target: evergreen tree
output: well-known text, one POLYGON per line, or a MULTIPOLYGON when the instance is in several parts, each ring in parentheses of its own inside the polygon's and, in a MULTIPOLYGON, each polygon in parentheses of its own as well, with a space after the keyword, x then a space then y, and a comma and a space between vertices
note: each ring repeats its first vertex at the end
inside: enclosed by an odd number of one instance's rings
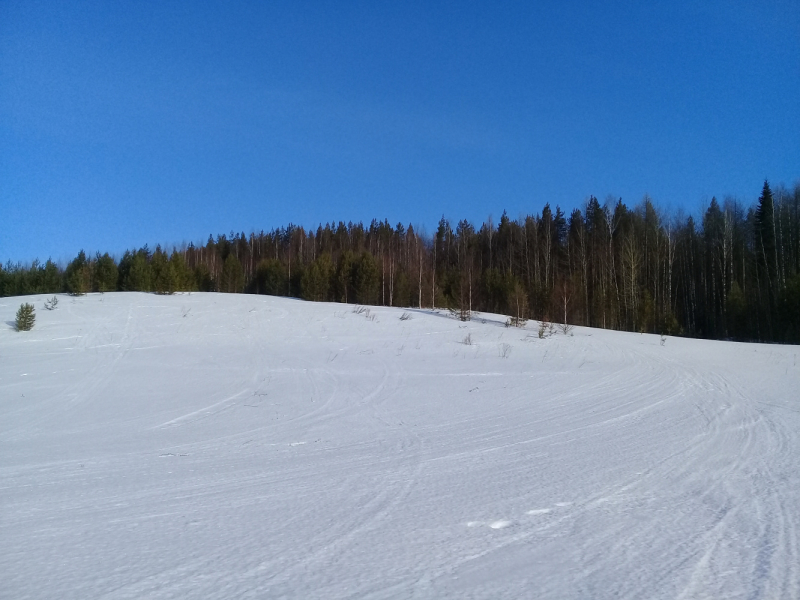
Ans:
POLYGON ((242 291, 244 287, 244 276, 242 267, 240 262, 234 254, 230 252, 224 262, 222 272, 220 279, 220 287, 218 291, 230 293, 238 293, 242 291))
POLYGON ((333 268, 330 256, 326 253, 317 258, 308 268, 304 270, 301 281, 301 294, 304 299, 316 301, 327 301, 330 288, 333 268))
POLYGON ((175 292, 177 287, 176 276, 173 269, 173 265, 168 259, 166 253, 162 251, 161 247, 157 246, 150 263, 152 275, 152 290, 158 294, 171 294, 175 292))
POLYGON ((122 289, 128 291, 139 291, 148 292, 152 291, 152 274, 149 262, 149 253, 146 246, 132 254, 126 253, 127 262, 124 258, 121 262, 121 271, 123 271, 123 282, 122 289), (126 262, 124 271, 123 268, 123 262, 126 262))
POLYGON ((94 290, 100 292, 107 292, 116 290, 118 281, 118 269, 112 257, 107 252, 101 256, 99 252, 96 254, 95 265, 94 290))
POLYGON ((377 304, 377 294, 379 285, 378 272, 374 258, 365 250, 354 264, 353 273, 353 287, 355 294, 355 301, 360 304, 377 304))
POLYGON ((352 289, 352 274, 354 267, 355 259, 353 254, 349 249, 340 255, 335 276, 337 300, 340 302, 355 302, 355 294, 352 289))
POLYGON ((35 314, 34 305, 27 303, 21 305, 16 314, 15 326, 17 331, 28 331, 33 328, 35 321, 35 314))
POLYGON ((183 254, 174 249, 169 260, 171 272, 174 278, 175 291, 195 291, 197 287, 194 276, 186 264, 183 254))
POLYGON ((279 296, 285 296, 288 292, 289 283, 286 271, 281 263, 276 259, 270 259, 260 262, 256 271, 256 278, 257 282, 256 289, 256 293, 279 296))
POLYGON ((207 265, 203 264, 198 264, 193 271, 192 276, 197 290, 204 292, 211 292, 216 290, 215 282, 207 265))
POLYGON ((57 266, 49 257, 44 266, 42 274, 42 281, 39 293, 55 293, 63 291, 63 277, 57 266))
POLYGON ((65 275, 67 291, 73 295, 82 295, 88 293, 92 288, 92 279, 91 266, 86 257, 85 253, 82 249, 77 256, 67 267, 65 275))
POLYGON ((759 262, 764 269, 770 285, 776 283, 777 261, 777 254, 775 234, 775 220, 774 199, 768 181, 765 180, 755 213, 755 230, 756 246, 759 262))

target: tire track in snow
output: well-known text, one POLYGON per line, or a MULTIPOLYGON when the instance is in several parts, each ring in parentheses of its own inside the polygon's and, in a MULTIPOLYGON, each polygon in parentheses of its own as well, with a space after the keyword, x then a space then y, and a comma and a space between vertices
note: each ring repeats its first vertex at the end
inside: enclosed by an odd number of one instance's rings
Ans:
POLYGON ((213 409, 226 406, 233 401, 245 395, 246 391, 241 391, 208 406, 198 409, 174 418, 153 427, 150 429, 162 429, 170 427, 177 426, 196 421, 216 414, 221 411, 213 409))
MULTIPOLYGON (((73 410, 78 406, 94 398, 94 392, 112 381, 119 364, 131 350, 134 338, 131 332, 134 306, 130 305, 128 310, 124 327, 116 349, 96 353, 89 369, 65 388, 44 401, 48 407, 45 411, 41 405, 33 407, 40 414, 38 418, 24 422, 4 432, 9 441, 16 440, 22 431, 29 432, 48 423, 61 420, 65 414, 73 410)), ((86 353, 97 345, 98 339, 104 319, 92 319, 90 329, 81 337, 81 347, 71 350, 86 353)), ((101 346, 110 348, 115 345, 103 344, 101 346)), ((70 315, 74 314, 68 302, 70 315)), ((25 406, 26 411, 31 410, 25 406)), ((85 323, 88 319, 82 319, 85 323)))
POLYGON ((270 583, 269 590, 279 589, 294 578, 308 576, 323 570, 323 566, 343 559, 360 540, 379 527, 392 511, 408 497, 424 466, 421 456, 422 448, 421 438, 405 425, 391 426, 381 412, 381 405, 388 402, 402 391, 404 384, 403 380, 392 377, 385 361, 378 359, 381 365, 381 378, 376 386, 354 403, 346 404, 324 418, 338 420, 343 418, 380 422, 382 428, 403 432, 399 439, 391 437, 397 449, 391 454, 399 457, 388 464, 383 459, 373 465, 378 469, 371 472, 368 488, 352 489, 353 494, 366 494, 366 499, 362 498, 357 509, 342 522, 335 523, 313 541, 314 550, 310 551, 302 559, 291 564, 284 564, 270 583))
MULTIPOLYGON (((615 483, 585 499, 574 502, 569 512, 548 523, 545 528, 557 530, 578 519, 589 519, 596 510, 619 511, 637 501, 643 509, 659 503, 650 490, 658 490, 668 479, 669 493, 688 498, 687 507, 706 507, 705 525, 679 544, 671 547, 669 533, 665 538, 661 527, 680 517, 649 519, 632 531, 598 530, 589 536, 587 550, 580 562, 589 568, 583 575, 588 580, 613 570, 624 563, 628 549, 650 545, 661 551, 659 562, 649 564, 643 573, 634 572, 605 593, 621 598, 674 597, 726 596, 743 584, 753 598, 797 597, 797 547, 793 516, 783 509, 790 502, 764 484, 777 479, 763 468, 761 488, 753 484, 751 473, 754 467, 751 456, 762 457, 769 464, 791 464, 785 447, 790 439, 785 432, 768 431, 770 420, 754 413, 746 395, 723 377, 697 371, 688 360, 659 365, 663 359, 651 352, 629 353, 628 358, 638 372, 649 372, 658 384, 648 383, 646 376, 637 376, 635 381, 613 382, 613 377, 603 379, 605 384, 625 393, 617 398, 618 403, 640 396, 657 398, 662 410, 671 407, 665 414, 685 421, 691 409, 702 416, 700 431, 675 452, 643 471, 615 483), (742 540, 740 536, 750 530, 750 523, 742 525, 759 501, 764 520, 775 524, 761 529, 761 539, 752 535, 742 540), (733 485, 742 479, 754 486, 748 496, 757 499, 749 505, 741 505, 742 496, 733 485), (725 569, 734 564, 737 571, 752 574, 753 585, 746 580, 734 581, 725 569), (672 595, 663 587, 686 577, 686 583, 672 595), (762 552, 747 552, 750 545, 762 552), (700 493, 687 496, 693 488, 700 493)), ((432 569, 418 581, 417 597, 436 595, 434 582, 502 549, 525 543, 530 537, 542 534, 543 527, 504 538, 489 548, 443 568, 432 569)), ((603 428, 618 420, 615 416, 589 424, 581 429, 603 428)), ((505 517, 524 530, 525 522, 512 514, 505 517)), ((666 504, 682 505, 676 500, 665 500, 666 504)))
MULTIPOLYGON (((786 441, 788 437, 767 426, 771 422, 755 412, 745 393, 717 374, 701 374, 689 365, 680 365, 683 394, 699 387, 716 408, 693 401, 693 406, 704 418, 703 432, 688 443, 682 451, 664 460, 619 488, 620 492, 646 493, 647 488, 667 478, 677 490, 698 489, 702 491, 691 499, 695 505, 717 506, 718 515, 704 528, 675 548, 665 549, 663 575, 671 578, 682 571, 689 572, 689 578, 679 597, 690 598, 708 595, 719 597, 730 594, 739 584, 751 588, 751 597, 789 597, 786 592, 797 594, 791 583, 796 580, 798 558, 796 546, 796 531, 774 487, 766 489, 755 483, 775 478, 763 476, 775 462, 787 464, 788 456, 785 450, 763 449, 777 439, 786 441), (773 562, 775 535, 785 540, 782 572, 773 562), (753 513, 761 513, 764 521, 758 534, 750 536, 746 542, 740 537, 754 527, 749 521, 753 513), (751 487, 750 493, 745 496, 752 499, 749 507, 740 504, 742 496, 732 484, 744 481, 751 487), (751 572, 751 578, 735 583, 730 579, 734 571, 720 572, 734 560, 738 574, 751 572), (752 464, 751 456, 761 457, 768 466, 758 467, 752 464), (778 508, 766 509, 764 504, 772 504, 778 508), (761 550, 751 553, 750 547, 761 550), (752 571, 746 565, 752 563, 752 571)), ((634 588, 623 586, 614 593, 619 597, 636 598, 654 595, 660 578, 634 588)), ((652 527, 644 527, 634 539, 660 539, 652 527)), ((614 563, 620 550, 638 543, 628 540, 610 553, 605 563, 614 563)), ((785 445, 778 441, 778 449, 785 445)))
MULTIPOLYGON (((559 406, 572 397, 578 398, 592 389, 590 396, 602 398, 602 402, 585 424, 530 438, 520 440, 517 432, 527 429, 533 423, 541 423, 553 419, 532 420, 520 412, 519 425, 506 426, 495 434, 490 446, 452 455, 446 455, 434 460, 466 459, 477 454, 506 450, 511 447, 531 444, 591 430, 604 430, 656 409, 665 403, 677 401, 681 393, 676 389, 663 393, 662 386, 667 382, 674 385, 678 384, 678 376, 657 365, 651 365, 656 374, 642 368, 643 357, 632 353, 627 357, 638 366, 635 378, 631 380, 630 371, 615 371, 604 374, 599 381, 592 380, 550 397, 549 404, 559 406), (506 435, 514 441, 499 443, 506 435), (619 390, 625 390, 623 397, 618 394, 619 390)), ((558 513, 548 509, 529 511, 524 515, 507 515, 494 521, 502 526, 499 530, 511 533, 494 541, 490 547, 464 557, 459 557, 444 564, 427 568, 414 585, 414 597, 424 598, 439 595, 434 582, 452 575, 465 566, 506 548, 526 543, 532 538, 543 535, 575 520, 578 515, 592 512, 603 505, 608 499, 621 493, 620 485, 612 485, 596 492, 588 498, 567 503, 558 503, 558 513), (547 515, 548 521, 541 522, 541 515, 547 515)), ((535 406, 524 410, 536 410, 535 406)), ((473 436, 467 436, 474 443, 473 436)))

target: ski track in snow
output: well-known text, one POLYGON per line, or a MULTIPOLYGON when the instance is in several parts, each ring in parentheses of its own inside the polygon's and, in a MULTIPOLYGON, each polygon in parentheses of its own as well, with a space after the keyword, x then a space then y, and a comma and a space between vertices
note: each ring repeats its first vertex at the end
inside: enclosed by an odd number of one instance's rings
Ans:
MULTIPOLYGON (((0 331, 0 597, 5 598, 693 598, 800 598, 800 550, 797 527, 800 510, 800 372, 796 347, 668 338, 581 328, 540 341, 530 330, 503 329, 501 316, 487 315, 466 324, 432 311, 371 307, 372 320, 346 306, 258 296, 214 294, 114 294, 62 298, 56 311, 40 311, 33 332, 0 331), (497 350, 504 342, 513 348, 505 359, 497 350)), ((18 302, 3 304, 9 322, 18 302)))

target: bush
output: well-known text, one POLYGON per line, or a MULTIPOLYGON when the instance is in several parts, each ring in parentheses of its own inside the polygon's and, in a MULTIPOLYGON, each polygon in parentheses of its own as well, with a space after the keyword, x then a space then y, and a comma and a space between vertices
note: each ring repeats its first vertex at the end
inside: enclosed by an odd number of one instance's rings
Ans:
POLYGON ((553 335, 555 331, 555 325, 546 318, 543 318, 539 323, 538 332, 538 336, 540 339, 544 339, 553 335))
POLYGON ((17 311, 15 325, 17 331, 28 331, 33 328, 35 321, 35 314, 34 305, 27 303, 23 303, 17 311))
POLYGON ((511 316, 507 319, 505 323, 505 327, 512 327, 525 328, 528 320, 524 318, 511 316))

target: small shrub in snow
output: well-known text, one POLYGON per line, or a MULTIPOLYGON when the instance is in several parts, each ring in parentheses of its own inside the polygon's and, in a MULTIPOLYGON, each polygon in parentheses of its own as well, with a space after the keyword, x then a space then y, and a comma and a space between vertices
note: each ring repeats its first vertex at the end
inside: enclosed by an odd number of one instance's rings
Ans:
POLYGON ((463 344, 468 346, 473 344, 471 334, 467 334, 467 335, 462 341, 463 344))
POLYGON ((399 319, 402 321, 410 320, 412 317, 410 313, 406 312, 404 312, 400 317, 399 319))
POLYGON ((660 337, 660 345, 663 346, 664 346, 667 338, 667 336, 663 334, 660 337))
POLYGON ((543 339, 549 337, 553 335, 555 331, 555 325, 547 320, 544 319, 539 322, 538 333, 538 338, 543 339))
POLYGON ((511 349, 511 345, 507 343, 504 343, 500 345, 499 349, 499 353, 500 357, 505 358, 507 358, 510 353, 511 349))
POLYGON ((471 311, 467 308, 449 308, 448 310, 451 316, 462 321, 466 322, 471 320, 471 311))
POLYGON ((56 307, 58 303, 58 299, 55 295, 51 299, 47 300, 44 302, 44 306, 46 310, 54 310, 56 307))
POLYGON ((508 318, 505 324, 506 327, 513 327, 524 328, 527 323, 527 319, 520 317, 515 317, 513 316, 508 318))
POLYGON ((16 314, 15 326, 17 331, 28 331, 33 328, 35 321, 35 314, 34 305, 27 303, 23 303, 18 310, 16 314))

